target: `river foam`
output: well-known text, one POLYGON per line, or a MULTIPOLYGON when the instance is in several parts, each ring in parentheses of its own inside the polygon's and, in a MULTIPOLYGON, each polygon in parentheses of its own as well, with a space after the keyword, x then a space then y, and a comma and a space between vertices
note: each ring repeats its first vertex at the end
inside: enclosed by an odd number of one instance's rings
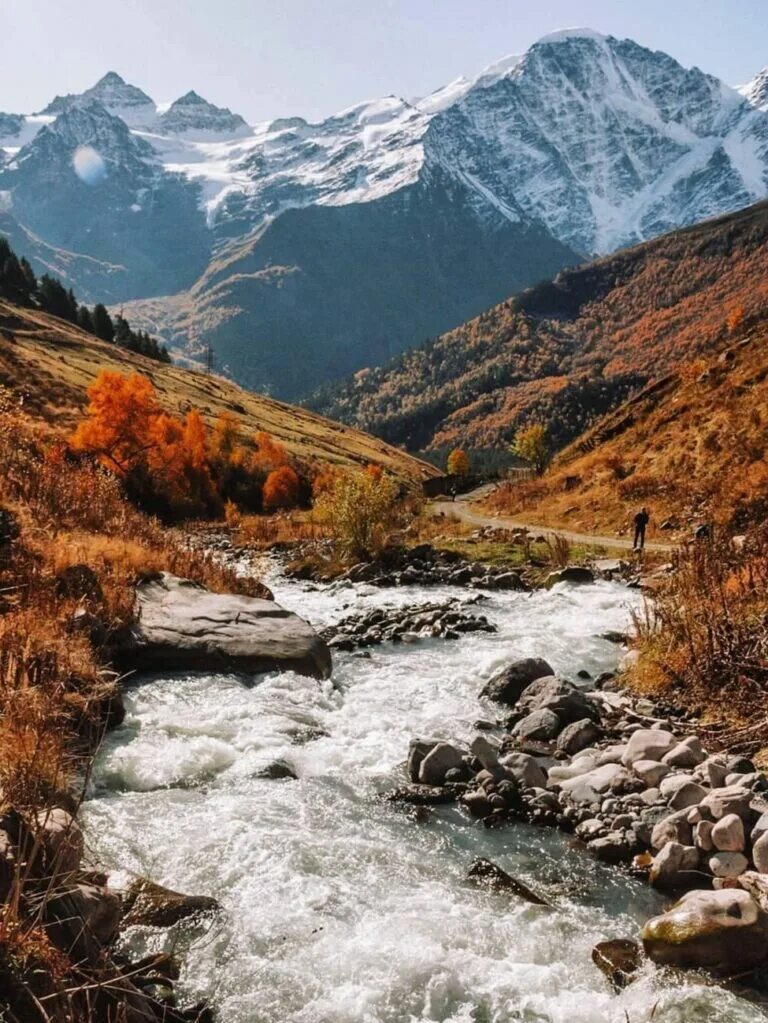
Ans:
MULTIPOLYGON (((337 654, 332 682, 321 683, 286 673, 248 682, 234 676, 184 676, 143 679, 126 691, 127 723, 110 736, 98 760, 84 819, 94 860, 188 892, 217 896, 225 910, 206 934, 188 933, 181 989, 186 998, 211 997, 228 1023, 508 1023, 640 1023, 651 1018, 669 1023, 739 1023, 766 1018, 760 1010, 716 988, 666 977, 650 968, 622 995, 614 995, 590 960, 591 948, 602 938, 637 935, 637 923, 658 909, 661 901, 647 887, 589 859, 559 833, 523 825, 490 832, 452 808, 440 808, 421 824, 374 797, 402 778, 401 767, 411 736, 471 739, 475 719, 496 715, 477 698, 482 684, 496 668, 518 656, 541 655, 571 678, 582 667, 595 674, 615 666, 619 651, 598 634, 628 627, 630 593, 616 584, 527 593, 493 593, 481 609, 500 631, 373 649, 369 658, 337 654), (467 885, 463 878, 474 856, 487 856, 552 899, 555 909, 535 907, 467 885), (265 780, 255 776, 277 757, 291 762, 299 780, 265 780)), ((277 576, 270 581, 279 602, 321 627, 364 607, 455 597, 456 589, 377 590, 343 585, 319 590, 277 576)), ((128 938, 138 952, 172 945, 180 935, 136 929, 128 938)))

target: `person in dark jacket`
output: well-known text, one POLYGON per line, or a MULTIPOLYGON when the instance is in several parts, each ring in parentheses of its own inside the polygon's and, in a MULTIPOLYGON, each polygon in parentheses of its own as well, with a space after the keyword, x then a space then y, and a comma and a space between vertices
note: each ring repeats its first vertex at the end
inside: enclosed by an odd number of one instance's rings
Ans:
POLYGON ((646 507, 644 507, 634 516, 634 533, 633 550, 640 551, 644 550, 646 529, 649 522, 650 516, 646 507))

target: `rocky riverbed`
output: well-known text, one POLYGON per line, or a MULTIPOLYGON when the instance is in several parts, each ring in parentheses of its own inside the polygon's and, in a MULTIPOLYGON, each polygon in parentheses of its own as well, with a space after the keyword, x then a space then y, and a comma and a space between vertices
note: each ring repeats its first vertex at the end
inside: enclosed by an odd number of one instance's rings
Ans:
POLYGON ((488 827, 500 827, 518 819, 555 826, 575 835, 598 860, 625 866, 664 891, 685 895, 666 912, 647 921, 640 934, 646 954, 657 964, 708 969, 724 976, 740 975, 768 964, 768 779, 745 757, 707 753, 696 731, 696 722, 668 714, 644 700, 633 700, 618 689, 584 689, 557 675, 542 658, 528 658, 510 663, 487 682, 482 693, 505 710, 504 733, 495 741, 480 733, 465 747, 441 740, 413 739, 408 750, 407 771, 410 783, 391 792, 389 799, 424 805, 448 796, 488 827))
MULTIPOLYGON (((211 998, 223 1019, 335 1023, 527 1019, 555 1023, 609 1023, 622 1018, 750 1022, 764 1017, 760 1009, 718 987, 702 986, 631 956, 632 943, 666 903, 630 864, 658 822, 642 816, 646 809, 667 817, 672 798, 609 748, 627 746, 642 732, 669 732, 674 739, 642 755, 668 777, 690 773, 692 784, 716 791, 699 765, 661 764, 696 728, 649 705, 626 703, 610 682, 636 593, 599 579, 588 586, 556 581, 549 591, 490 590, 465 613, 482 614, 496 631, 470 631, 447 643, 425 619, 411 642, 394 643, 386 633, 364 650, 336 650, 332 681, 274 671, 254 682, 229 674, 164 672, 126 688, 126 724, 111 735, 97 764, 84 822, 93 857, 116 872, 112 883, 127 885, 133 875, 148 876, 170 888, 212 896, 220 907, 205 937, 181 921, 169 931, 143 923, 129 928, 124 940, 132 955, 157 955, 180 943, 187 951, 176 986, 186 1002, 211 998), (616 949, 624 947, 632 982, 617 993, 591 960, 614 939, 608 971, 617 978, 616 949), (509 666, 544 654, 547 665, 529 693, 509 666), (420 805, 387 798, 396 789, 412 793, 421 790, 420 805), (631 802, 655 787, 652 802, 631 802), (413 736, 423 742, 404 762, 413 736), (575 774, 553 785, 557 769, 575 774)), ((343 627, 356 634, 428 612, 443 617, 460 594, 453 582, 389 587, 348 580, 324 586, 287 579, 277 569, 268 580, 278 601, 321 630, 343 627)), ((754 784, 738 765, 726 763, 725 788, 754 784)), ((707 871, 711 857, 690 838, 697 852, 697 870, 707 871)), ((735 921, 731 904, 716 911, 735 921)))

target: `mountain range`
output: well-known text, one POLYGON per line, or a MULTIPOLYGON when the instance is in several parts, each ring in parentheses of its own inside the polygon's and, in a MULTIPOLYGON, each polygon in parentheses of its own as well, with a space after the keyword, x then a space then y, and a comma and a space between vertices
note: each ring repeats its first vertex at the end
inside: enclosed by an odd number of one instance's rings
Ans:
POLYGON ((193 91, 164 107, 111 71, 82 95, 58 96, 38 115, 0 114, 0 227, 39 271, 54 269, 84 297, 125 305, 132 323, 191 356, 213 344, 219 365, 249 386, 291 398, 305 395, 327 381, 375 365, 480 313, 518 290, 590 258, 749 204, 768 195, 768 70, 737 91, 696 68, 686 69, 665 54, 588 30, 568 30, 543 38, 522 55, 506 58, 471 79, 462 78, 417 101, 391 96, 352 107, 315 125, 295 116, 252 126, 236 113, 210 104, 193 91))

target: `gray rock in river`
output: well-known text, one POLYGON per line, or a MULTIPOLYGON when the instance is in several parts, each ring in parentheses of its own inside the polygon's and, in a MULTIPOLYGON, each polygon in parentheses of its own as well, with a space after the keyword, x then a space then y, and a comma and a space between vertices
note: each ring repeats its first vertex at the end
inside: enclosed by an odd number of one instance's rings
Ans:
POLYGON ((545 588, 550 588, 560 583, 568 583, 578 585, 590 584, 594 582, 594 574, 591 569, 581 566, 568 566, 564 568, 550 572, 546 577, 543 584, 545 588))
POLYGON ((616 939, 597 943, 592 952, 592 959, 595 964, 609 979, 615 990, 622 990, 634 979, 634 975, 642 963, 642 954, 638 945, 633 941, 626 939, 616 939))
POLYGON ((136 589, 136 623, 130 639, 117 653, 118 661, 140 670, 190 670, 262 672, 273 670, 289 670, 325 679, 331 673, 331 656, 327 645, 307 622, 270 600, 236 595, 214 593, 197 584, 165 572, 139 584, 136 589))
POLYGON ((513 707, 526 687, 538 679, 544 677, 551 677, 555 674, 551 666, 543 658, 525 658, 513 662, 495 674, 485 685, 479 695, 483 698, 487 698, 513 707))
POLYGON ((547 740, 555 738, 562 728, 562 724, 557 714, 545 707, 531 712, 519 721, 513 728, 512 735, 524 739, 536 739, 547 740))
POLYGON ((419 766, 419 783, 429 785, 443 785, 447 772, 453 769, 459 769, 463 767, 462 752, 448 742, 438 742, 424 757, 419 766))
POLYGON ((566 680, 555 677, 541 677, 527 686, 518 701, 516 710, 524 714, 529 714, 539 710, 549 710, 556 714, 563 725, 569 723, 589 719, 595 721, 599 720, 600 714, 597 705, 572 683, 566 680))
POLYGON ((164 887, 145 878, 136 878, 128 887, 123 900, 124 915, 121 927, 139 925, 157 927, 170 927, 182 920, 214 913, 219 909, 219 903, 213 897, 188 895, 164 887))
POLYGON ((602 736, 602 729, 589 718, 573 722, 565 727, 558 737, 557 748, 569 755, 573 755, 590 746, 602 736))

